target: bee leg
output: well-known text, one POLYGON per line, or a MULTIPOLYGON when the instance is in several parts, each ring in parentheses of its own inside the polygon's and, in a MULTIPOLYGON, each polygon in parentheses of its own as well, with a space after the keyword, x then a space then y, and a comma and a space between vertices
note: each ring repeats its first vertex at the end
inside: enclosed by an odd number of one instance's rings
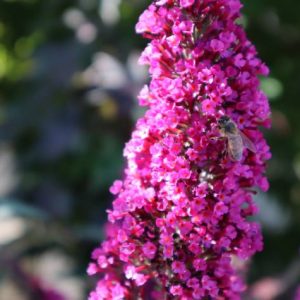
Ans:
MULTIPOLYGON (((221 159, 227 155, 228 155, 228 150, 226 146, 220 153, 219 152, 218 158, 221 159)), ((215 140, 215 141, 219 140, 223 140, 228 139, 224 136, 218 136, 210 138, 211 140, 215 140)))
POLYGON ((228 156, 228 152, 227 148, 224 148, 222 152, 220 154, 220 158, 223 158, 228 156))
POLYGON ((227 155, 228 152, 226 148, 223 149, 223 150, 219 152, 218 156, 218 160, 220 160, 227 155))
POLYGON ((223 140, 227 137, 219 136, 215 136, 217 137, 212 137, 209 139, 214 140, 223 140))
POLYGON ((228 150, 228 145, 226 142, 226 145, 220 153, 220 159, 224 158, 228 158, 231 159, 231 155, 229 149, 228 150))

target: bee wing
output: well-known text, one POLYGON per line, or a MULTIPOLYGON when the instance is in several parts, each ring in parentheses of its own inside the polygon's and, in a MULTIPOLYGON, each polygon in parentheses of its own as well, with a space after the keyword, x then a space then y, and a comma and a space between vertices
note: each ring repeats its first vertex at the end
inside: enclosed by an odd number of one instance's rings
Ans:
POLYGON ((240 153, 235 153, 235 155, 231 149, 230 150, 229 148, 228 153, 230 160, 236 162, 236 161, 240 161, 242 158, 242 152, 240 153))
POLYGON ((240 131, 240 135, 241 135, 243 141, 243 145, 248 149, 254 153, 256 153, 257 150, 254 144, 244 133, 240 131))

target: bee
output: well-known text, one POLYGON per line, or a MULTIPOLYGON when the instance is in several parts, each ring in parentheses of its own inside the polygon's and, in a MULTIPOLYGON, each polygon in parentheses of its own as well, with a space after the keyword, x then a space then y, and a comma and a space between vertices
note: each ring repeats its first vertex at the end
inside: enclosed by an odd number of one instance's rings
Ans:
POLYGON ((218 121, 219 131, 220 129, 221 136, 227 139, 228 151, 229 156, 231 160, 235 161, 239 161, 241 160, 243 155, 243 151, 245 147, 251 151, 255 153, 256 152, 256 148, 252 141, 243 133, 239 130, 236 124, 232 119, 227 116, 222 116, 218 121))

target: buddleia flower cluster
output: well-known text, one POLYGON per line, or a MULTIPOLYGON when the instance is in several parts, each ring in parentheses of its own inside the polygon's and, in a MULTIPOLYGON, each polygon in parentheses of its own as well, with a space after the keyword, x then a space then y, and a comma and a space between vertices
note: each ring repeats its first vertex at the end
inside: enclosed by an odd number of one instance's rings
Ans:
POLYGON ((130 141, 126 145, 124 152, 127 162, 124 179, 115 181, 110 190, 115 196, 112 207, 108 212, 107 238, 92 254, 93 261, 88 268, 89 275, 99 274, 99 281, 90 295, 89 300, 146 299, 239 299, 246 286, 233 265, 233 259, 248 259, 263 248, 260 225, 248 219, 258 212, 252 197, 259 188, 265 192, 268 188, 268 182, 264 174, 266 161, 272 156, 259 127, 270 127, 270 111, 267 98, 259 87, 259 75, 268 75, 268 68, 257 56, 256 48, 248 41, 243 28, 239 24, 241 4, 239 0, 160 0, 154 2, 141 14, 135 31, 150 40, 140 59, 140 63, 148 65, 152 81, 143 88, 138 97, 140 105, 148 108, 144 116, 138 120, 130 141), (229 137, 220 134, 219 119, 225 116, 236 126, 235 138, 241 132, 253 143, 256 151, 250 151, 240 143, 236 145, 229 145, 229 137), (236 161, 229 156, 230 146, 234 149, 241 147, 242 157, 236 161))

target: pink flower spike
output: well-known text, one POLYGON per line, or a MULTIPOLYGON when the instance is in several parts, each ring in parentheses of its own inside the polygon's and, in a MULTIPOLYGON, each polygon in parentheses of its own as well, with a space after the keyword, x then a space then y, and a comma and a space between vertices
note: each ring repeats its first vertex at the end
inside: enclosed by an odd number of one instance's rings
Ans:
POLYGON ((150 83, 144 86, 138 97, 140 105, 148 107, 145 115, 139 119, 124 152, 127 162, 123 181, 116 180, 110 189, 115 198, 108 213, 108 223, 105 240, 92 254, 92 262, 88 268, 88 274, 100 276, 98 282, 89 300, 114 300, 145 299, 145 291, 154 299, 229 299, 240 300, 245 289, 243 279, 232 263, 232 257, 237 256, 241 259, 248 259, 263 248, 263 244, 260 226, 252 218, 258 211, 252 191, 259 187, 264 192, 270 187, 265 173, 266 162, 271 156, 270 150, 260 130, 260 126, 270 127, 270 107, 266 96, 260 89, 259 75, 267 75, 268 69, 258 56, 255 48, 248 40, 241 26, 236 22, 240 15, 241 0, 156 0, 141 14, 135 30, 150 40, 139 61, 148 66, 151 77, 150 83), (247 145, 245 135, 250 141, 247 145))

